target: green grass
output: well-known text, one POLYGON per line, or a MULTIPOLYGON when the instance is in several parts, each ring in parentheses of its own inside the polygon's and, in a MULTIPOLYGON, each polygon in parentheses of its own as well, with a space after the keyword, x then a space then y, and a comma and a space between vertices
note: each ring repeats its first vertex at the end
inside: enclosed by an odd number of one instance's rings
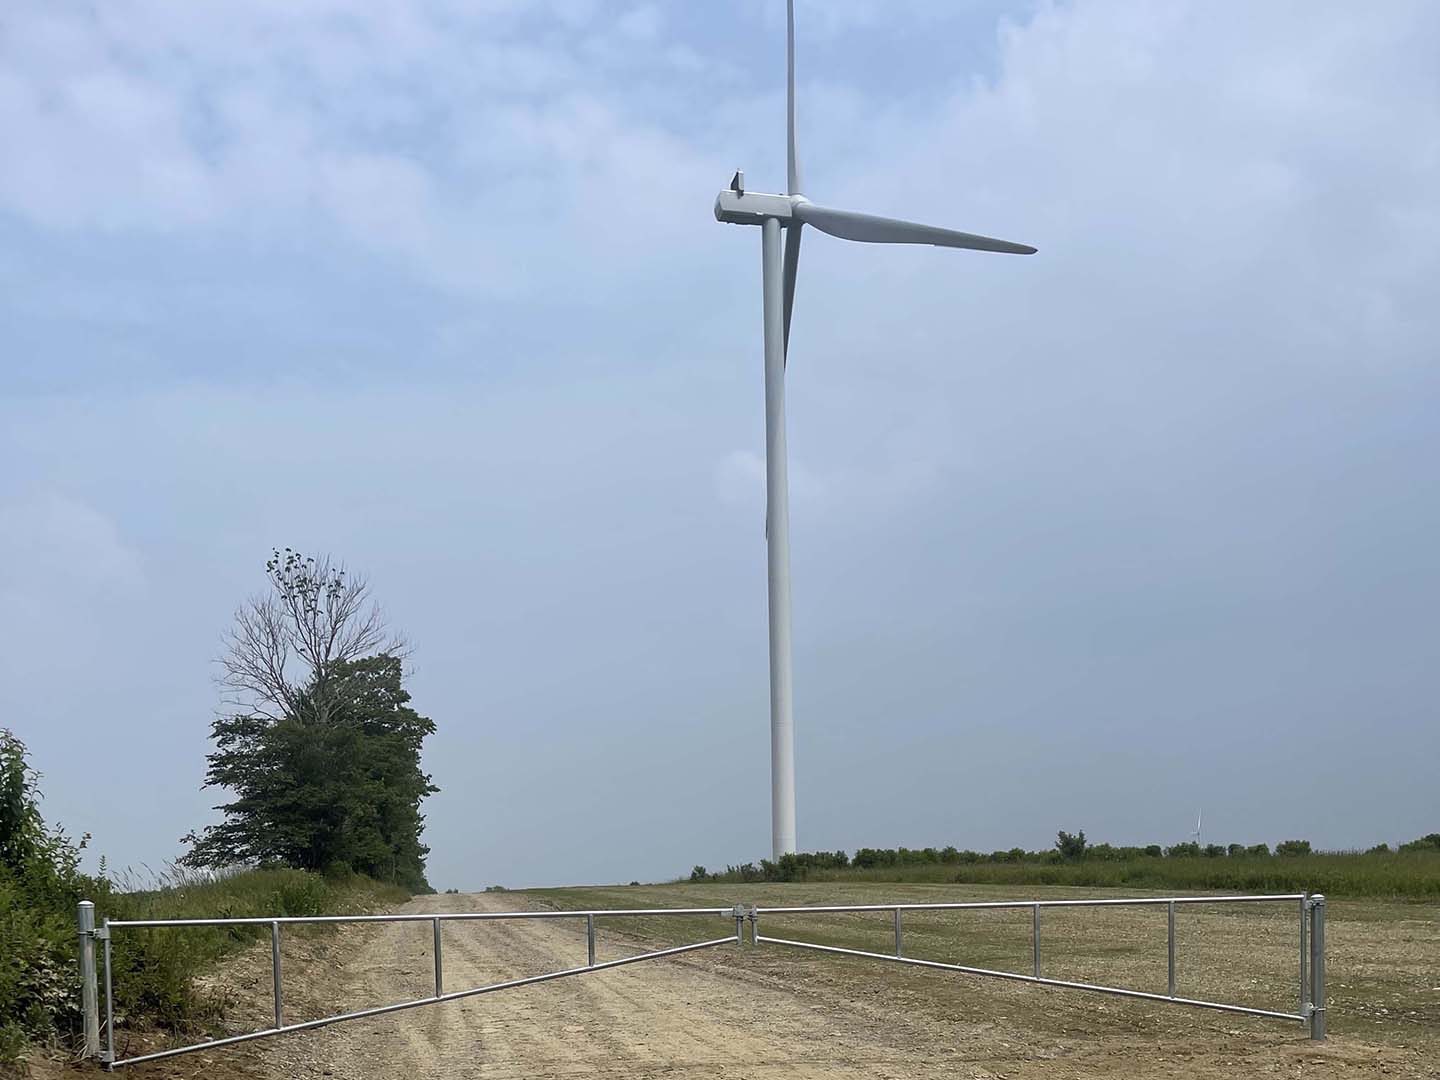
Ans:
MULTIPOLYGON (((314 873, 290 869, 253 870, 224 875, 202 875, 173 869, 137 890, 134 880, 120 883, 133 888, 97 899, 97 924, 111 920, 268 917, 362 913, 410 899, 407 891, 357 876, 329 879, 314 873)), ((197 986, 197 978, 224 956, 269 932, 265 927, 119 928, 112 934, 112 967, 117 1031, 130 1026, 156 1025, 177 1035, 207 1030, 224 1004, 197 986)))
MULTIPOLYGON (((1404 853, 1322 853, 1293 857, 1227 857, 1138 858, 1120 861, 1087 859, 1075 862, 1029 862, 931 863, 869 868, 812 869, 803 877, 806 882, 862 883, 869 882, 999 885, 1016 887, 1055 886, 1262 893, 1319 892, 1328 896, 1388 899, 1432 900, 1440 896, 1440 852, 1404 853)), ((739 875, 716 875, 716 882, 741 883, 739 875)))
MULTIPOLYGON (((867 1001, 880 987, 918 995, 910 1005, 942 1017, 959 1015, 1068 1038, 1072 1031, 1089 1030, 1099 1037, 1241 1025, 1241 1019, 1135 1003, 1107 1002, 1102 1015, 1089 995, 1021 988, 1006 982, 920 972, 871 960, 825 956, 767 945, 753 951, 720 950, 709 963, 755 964, 801 987, 824 981, 828 993, 867 1001)), ((1327 905, 1331 1033, 1440 1051, 1440 943, 1440 909, 1433 903, 1340 896, 1327 905)), ((1297 1006, 1298 906, 1285 904, 1190 906, 1176 916, 1180 994, 1287 1011, 1297 1006)), ((1096 887, 867 881, 850 879, 793 883, 689 883, 534 890, 520 894, 556 908, 728 907, 736 902, 775 906, 1061 899, 1117 895, 1096 887)), ((1044 915, 1044 974, 1053 977, 1164 993, 1166 982, 1166 916, 1163 908, 1048 909, 1044 915)), ((1030 970, 1032 924, 1029 910, 975 911, 906 913, 904 935, 906 956, 1024 973, 1030 970)), ((762 917, 762 934, 887 954, 893 949, 893 917, 884 913, 762 917)), ((717 937, 733 930, 733 923, 718 917, 602 920, 599 928, 603 955, 717 937)), ((1268 1021, 1244 1022, 1257 1031, 1300 1032, 1268 1021)), ((1164 895, 1153 890, 1127 886, 1122 895, 1164 895)))

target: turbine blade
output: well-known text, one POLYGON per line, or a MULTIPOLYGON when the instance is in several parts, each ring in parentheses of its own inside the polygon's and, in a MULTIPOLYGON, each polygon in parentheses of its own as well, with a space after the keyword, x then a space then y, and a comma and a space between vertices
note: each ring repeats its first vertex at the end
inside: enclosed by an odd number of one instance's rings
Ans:
POLYGON ((794 222, 785 229, 783 275, 783 290, 784 358, 788 364, 788 346, 795 291, 801 236, 803 225, 798 222, 794 222))
POLYGON ((796 142, 795 84, 794 46, 795 42, 794 13, 794 0, 787 0, 787 171, 788 193, 793 195, 801 193, 801 181, 796 142))
POLYGON ((824 207, 803 200, 796 202, 793 213, 796 218, 830 235, 854 241, 872 243, 917 244, 1015 254, 1034 254, 1037 249, 1031 246, 953 230, 861 213, 824 207))

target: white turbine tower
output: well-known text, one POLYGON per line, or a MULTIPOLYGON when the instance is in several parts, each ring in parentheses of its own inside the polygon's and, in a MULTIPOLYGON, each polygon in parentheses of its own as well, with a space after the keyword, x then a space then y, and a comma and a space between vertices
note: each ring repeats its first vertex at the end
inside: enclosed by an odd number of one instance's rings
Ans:
POLYGON ((802 229, 806 224, 837 238, 870 243, 919 244, 1013 254, 1034 254, 1035 247, 942 228, 816 205, 803 195, 796 146, 794 40, 794 0, 787 1, 787 194, 764 194, 745 190, 743 172, 737 171, 729 188, 717 197, 714 216, 721 222, 761 226, 766 413, 767 532, 772 788, 772 850, 775 858, 796 851, 791 653, 791 602, 789 578, 788 491, 784 403, 786 362, 802 229))

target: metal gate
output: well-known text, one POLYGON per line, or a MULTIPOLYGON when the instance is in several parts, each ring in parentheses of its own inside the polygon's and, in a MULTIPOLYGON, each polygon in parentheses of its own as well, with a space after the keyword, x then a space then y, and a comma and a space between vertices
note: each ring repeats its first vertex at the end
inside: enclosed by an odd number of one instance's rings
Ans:
POLYGON ((85 1054, 113 1068, 414 1008, 725 945, 742 943, 744 922, 751 922, 751 945, 771 944, 947 971, 1306 1023, 1311 1039, 1325 1039, 1325 898, 1321 895, 1271 895, 807 906, 736 906, 716 908, 627 909, 247 918, 108 920, 96 928, 93 902, 81 901, 78 912, 85 1054), (256 1031, 125 1058, 116 1058, 111 963, 114 932, 152 928, 248 926, 269 927, 271 946, 273 1025, 256 1031), (299 1022, 285 1023, 281 941, 282 927, 289 925, 426 922, 432 925, 434 992, 422 998, 299 1022), (1177 994, 1175 914, 1178 906, 1240 903, 1287 903, 1298 905, 1298 1012, 1264 1009, 1185 997, 1177 994), (1168 988, 1166 994, 1045 977, 1042 973, 1042 910, 1049 908, 1086 908, 1116 906, 1167 907, 1168 988), (441 926, 447 922, 551 919, 585 921, 587 963, 546 973, 453 991, 445 990, 441 926), (1033 922, 1033 960, 1030 973, 1002 971, 904 956, 903 917, 905 912, 987 910, 1030 910, 1033 922), (734 931, 725 936, 602 962, 596 962, 596 920, 608 918, 711 916, 733 921, 734 931), (894 931, 894 955, 762 935, 761 917, 866 913, 891 913, 894 931), (101 985, 103 989, 104 1021, 100 1019, 101 985), (96 943, 101 944, 101 961, 97 966, 96 943))
POLYGON ((79 906, 80 954, 86 1056, 98 1059, 113 1068, 289 1033, 558 979, 743 941, 743 923, 748 910, 741 907, 715 908, 444 913, 439 914, 122 920, 107 920, 96 929, 93 903, 84 900, 79 906), (253 926, 270 928, 274 1025, 261 1030, 120 1059, 115 1054, 114 1005, 111 972, 112 940, 115 932, 152 927, 253 926), (409 921, 432 924, 434 993, 423 998, 293 1023, 285 1023, 280 934, 283 926, 352 923, 405 923, 409 921), (587 958, 586 964, 527 977, 453 991, 445 991, 441 926, 447 922, 550 919, 584 920, 586 930, 587 958), (596 962, 596 919, 666 916, 715 916, 733 920, 734 932, 725 936, 608 961, 596 962), (101 944, 105 1019, 101 1025, 95 945, 101 944))
POLYGON ((1325 896, 1315 894, 1057 900, 772 907, 751 907, 751 943, 783 946, 1068 989, 1080 990, 1305 1023, 1313 1040, 1325 1039, 1325 896), (1175 914, 1178 906, 1240 903, 1293 904, 1298 907, 1298 1011, 1257 1008, 1185 997, 1177 994, 1175 914), (1045 977, 1042 973, 1042 913, 1043 909, 1111 907, 1119 906, 1167 908, 1167 950, 1168 986, 1166 994, 1045 977), (911 911, 1007 910, 1029 910, 1032 914, 1032 970, 1028 974, 906 957, 903 948, 903 912, 911 911), (760 918, 766 915, 806 915, 864 912, 893 914, 893 955, 761 935, 760 918))

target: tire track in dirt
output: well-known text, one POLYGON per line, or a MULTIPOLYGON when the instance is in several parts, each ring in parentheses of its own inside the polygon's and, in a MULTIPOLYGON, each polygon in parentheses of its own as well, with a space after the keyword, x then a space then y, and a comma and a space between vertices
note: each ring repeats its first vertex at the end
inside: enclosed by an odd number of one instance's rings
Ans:
MULTIPOLYGON (((897 1045, 867 1017, 813 1007, 788 990, 728 974, 707 952, 604 971, 339 1025, 275 1042, 266 1052, 275 1075, 353 1080, 417 1080, 422 1077, 551 1080, 590 1077, 796 1078, 803 1080, 954 1075, 954 1058, 939 1046, 931 1047, 938 1060, 897 1045)), ((445 924, 444 970, 446 989, 458 989, 573 966, 585 958, 584 933, 568 919, 445 924)), ((344 945, 350 960, 325 996, 352 1008, 424 995, 429 978, 428 925, 424 942, 413 923, 357 927, 344 945)), ((516 902, 510 894, 421 897, 406 906, 405 913, 501 909, 516 902)), ((611 941, 601 960, 622 952, 611 941)))

